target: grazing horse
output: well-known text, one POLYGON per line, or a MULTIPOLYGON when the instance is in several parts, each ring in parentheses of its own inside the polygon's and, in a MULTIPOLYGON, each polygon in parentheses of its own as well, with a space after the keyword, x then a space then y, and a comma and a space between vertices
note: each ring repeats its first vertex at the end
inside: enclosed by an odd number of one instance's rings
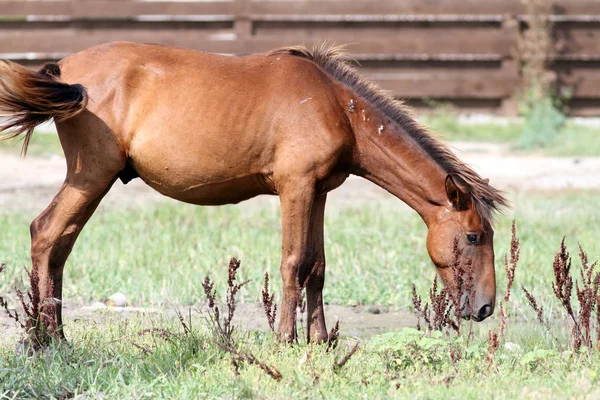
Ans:
MULTIPOLYGON (((67 165, 67 177, 52 203, 31 223, 31 266, 39 278, 40 311, 43 315, 48 299, 62 300, 63 267, 81 230, 117 178, 125 183, 137 177, 162 194, 184 202, 200 205, 234 204, 261 194, 279 195, 281 207, 282 239, 281 271, 283 287, 279 332, 285 340, 296 340, 296 310, 299 300, 299 285, 306 288, 309 342, 327 339, 322 293, 325 273, 323 226, 327 193, 341 185, 351 173, 366 178, 399 198, 420 214, 428 228, 427 249, 447 287, 455 288, 451 265, 455 240, 463 250, 461 258, 471 260, 474 283, 470 307, 462 310, 464 317, 480 321, 494 313, 495 281, 492 218, 497 209, 508 204, 506 199, 415 120, 407 106, 359 75, 339 49, 326 46, 282 48, 265 54, 232 57, 158 45, 119 42, 94 47, 47 65, 36 73, 9 61, 0 61, 0 118, 0 132, 5 131, 4 139, 24 134, 24 153, 35 126, 54 118, 67 165)), ((63 337, 60 303, 57 312, 43 324, 58 337, 63 337)))

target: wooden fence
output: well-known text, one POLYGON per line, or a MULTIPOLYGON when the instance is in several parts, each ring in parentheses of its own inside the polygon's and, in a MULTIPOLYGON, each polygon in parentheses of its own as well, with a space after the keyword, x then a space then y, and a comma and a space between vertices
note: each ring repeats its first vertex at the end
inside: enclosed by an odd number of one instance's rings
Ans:
MULTIPOLYGON (((0 57, 35 66, 101 43, 119 40, 160 43, 228 54, 245 54, 264 51, 281 46, 302 43, 307 45, 327 39, 338 44, 348 44, 348 50, 360 62, 362 72, 393 92, 419 106, 435 101, 448 101, 463 109, 512 114, 516 112, 514 97, 521 83, 519 66, 515 56, 516 40, 527 24, 521 0, 248 0, 194 1, 114 0, 60 0, 10 1, 0 0, 0 57)), ((559 0, 553 7, 554 34, 557 53, 552 63, 562 85, 571 93, 570 110, 573 115, 600 115, 600 0, 559 0)))

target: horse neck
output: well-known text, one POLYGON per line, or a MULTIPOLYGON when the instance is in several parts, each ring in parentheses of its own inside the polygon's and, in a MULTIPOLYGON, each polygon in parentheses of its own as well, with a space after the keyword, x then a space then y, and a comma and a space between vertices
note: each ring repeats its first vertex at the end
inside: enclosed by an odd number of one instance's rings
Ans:
POLYGON ((428 225, 435 212, 448 201, 445 192, 445 181, 447 174, 432 157, 423 150, 407 132, 372 106, 367 105, 363 108, 359 107, 349 114, 355 137, 355 147, 354 174, 364 177, 386 190, 403 201, 417 212, 428 225))

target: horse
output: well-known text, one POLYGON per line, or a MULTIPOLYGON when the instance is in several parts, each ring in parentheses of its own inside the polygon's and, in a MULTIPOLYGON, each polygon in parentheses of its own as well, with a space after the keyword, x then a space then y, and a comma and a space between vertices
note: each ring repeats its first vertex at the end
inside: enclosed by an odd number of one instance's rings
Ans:
POLYGON ((306 289, 309 343, 327 340, 322 294, 326 265, 323 236, 326 195, 341 185, 351 173, 379 185, 415 210, 428 228, 426 246, 431 259, 446 286, 452 290, 456 287, 452 269, 453 242, 461 246, 461 261, 470 260, 473 278, 469 307, 463 306, 462 317, 482 321, 494 312, 496 290, 493 242, 493 215, 508 203, 502 192, 492 187, 413 116, 412 109, 360 75, 342 49, 328 45, 285 47, 266 53, 243 56, 228 56, 160 45, 117 42, 93 47, 44 66, 36 72, 9 61, 0 62, 0 128, 2 139, 24 137, 24 155, 35 126, 53 118, 67 164, 66 178, 57 196, 30 225, 32 270, 38 277, 39 310, 42 316, 53 298, 59 308, 42 324, 59 339, 65 339, 61 311, 63 268, 77 237, 117 178, 125 183, 137 177, 165 196, 196 205, 221 205, 235 203, 260 195, 279 195, 281 210, 282 248, 280 269, 283 287, 278 333, 284 341, 297 341, 296 318, 300 289, 306 289))

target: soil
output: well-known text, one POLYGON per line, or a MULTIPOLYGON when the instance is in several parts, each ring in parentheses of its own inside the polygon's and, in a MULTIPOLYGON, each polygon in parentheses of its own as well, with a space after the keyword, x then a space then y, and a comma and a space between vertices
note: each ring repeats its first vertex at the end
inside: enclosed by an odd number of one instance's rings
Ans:
MULTIPOLYGON (((568 157, 556 158, 533 156, 511 156, 506 146, 487 144, 455 143, 454 147, 460 158, 475 168, 481 175, 490 179, 490 184, 510 192, 523 190, 556 191, 587 189, 600 190, 600 157, 568 157)), ((66 170, 64 158, 57 156, 47 158, 24 158, 6 153, 0 153, 0 207, 4 210, 38 212, 47 206, 62 184, 66 170)), ((412 314, 375 307, 346 307, 331 305, 326 307, 326 314, 330 327, 337 318, 343 322, 343 334, 349 336, 366 336, 407 326, 415 326, 416 320, 412 314)), ((101 204, 101 208, 127 207, 169 200, 155 192, 138 179, 125 186, 119 180, 101 204)), ((155 310, 117 307, 97 309, 66 301, 64 314, 66 321, 88 320, 100 322, 111 315, 127 318, 137 314, 174 316, 173 310, 155 310)), ((398 201, 390 195, 368 181, 351 176, 345 184, 330 195, 329 203, 339 203, 376 200, 381 201, 398 201)), ((266 329, 266 322, 260 306, 251 304, 239 305, 237 315, 244 316, 240 323, 250 329, 266 329)), ((4 337, 16 335, 18 331, 12 321, 0 313, 0 327, 6 328, 4 337)), ((276 202, 277 198, 264 196, 244 203, 248 207, 264 202, 276 202)))

